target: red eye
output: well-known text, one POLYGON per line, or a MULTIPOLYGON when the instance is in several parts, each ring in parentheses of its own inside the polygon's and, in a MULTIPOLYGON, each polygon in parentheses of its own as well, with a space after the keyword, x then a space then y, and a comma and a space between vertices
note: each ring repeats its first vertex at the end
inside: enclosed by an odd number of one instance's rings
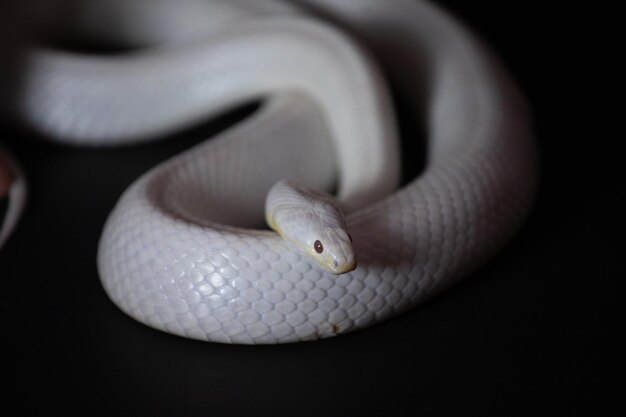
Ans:
POLYGON ((317 239, 314 243, 314 248, 316 252, 321 254, 322 253, 324 249, 322 243, 318 240, 317 239))

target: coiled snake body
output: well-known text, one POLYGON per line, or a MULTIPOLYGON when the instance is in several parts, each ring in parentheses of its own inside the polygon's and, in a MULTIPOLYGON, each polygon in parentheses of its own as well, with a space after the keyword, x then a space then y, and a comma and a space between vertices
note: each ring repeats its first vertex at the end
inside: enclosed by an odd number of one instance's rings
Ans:
POLYGON ((122 196, 107 221, 99 245, 98 265, 102 283, 111 300, 130 316, 157 329, 192 338, 225 343, 279 343, 318 339, 362 328, 402 312, 458 281, 485 262, 519 227, 531 205, 535 179, 535 157, 524 101, 496 60, 457 22, 432 4, 414 0, 307 0, 287 2, 264 0, 157 2, 90 1, 84 3, 83 27, 133 45, 150 47, 114 57, 86 56, 42 49, 31 55, 20 114, 21 120, 59 141, 93 145, 136 142, 173 131, 250 100, 265 99, 257 114, 219 136, 163 163, 140 178, 122 196), (265 194, 283 177, 322 191, 336 189, 357 258, 356 270, 334 276, 273 231, 263 230, 265 194), (399 189, 399 156, 392 104, 380 70, 368 53, 379 58, 385 72, 423 123, 427 144, 426 168, 416 179, 399 189))

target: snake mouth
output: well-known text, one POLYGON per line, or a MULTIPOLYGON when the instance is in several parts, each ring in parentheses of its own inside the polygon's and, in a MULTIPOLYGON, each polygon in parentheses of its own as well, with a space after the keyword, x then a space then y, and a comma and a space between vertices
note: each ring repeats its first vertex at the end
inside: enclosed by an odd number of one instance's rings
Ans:
POLYGON ((326 269, 334 274, 338 275, 353 271, 355 268, 356 270, 357 263, 355 259, 351 261, 340 264, 335 261, 328 263, 324 265, 326 269))

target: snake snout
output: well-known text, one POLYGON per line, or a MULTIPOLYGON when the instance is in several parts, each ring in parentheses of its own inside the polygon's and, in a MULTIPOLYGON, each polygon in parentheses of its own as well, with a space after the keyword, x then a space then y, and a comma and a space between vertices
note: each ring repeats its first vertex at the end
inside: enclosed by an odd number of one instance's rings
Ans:
POLYGON ((355 255, 351 252, 346 254, 333 255, 330 261, 325 265, 327 270, 337 275, 349 272, 355 269, 357 265, 355 255))

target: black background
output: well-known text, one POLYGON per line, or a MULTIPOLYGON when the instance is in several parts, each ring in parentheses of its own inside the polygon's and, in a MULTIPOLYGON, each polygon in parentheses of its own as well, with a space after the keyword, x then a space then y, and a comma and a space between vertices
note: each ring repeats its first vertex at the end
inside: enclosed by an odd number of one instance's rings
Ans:
POLYGON ((458 286, 408 313, 371 328, 324 341, 277 346, 231 346, 192 341, 155 331, 128 318, 111 303, 100 286, 94 261, 101 227, 121 192, 138 176, 150 167, 246 115, 249 108, 164 142, 130 148, 97 150, 56 146, 7 124, 0 125, 0 140, 18 157, 29 177, 29 203, 20 226, 0 254, 0 320, 1 366, 0 411, 1 415, 39 414, 59 409, 64 415, 309 416, 604 415, 623 410, 623 386, 616 382, 622 374, 618 341, 625 327, 618 314, 619 282, 626 278, 623 250, 625 204, 621 169, 623 153, 617 151, 624 132, 608 126, 618 118, 607 98, 617 94, 610 73, 617 48, 605 53, 601 46, 610 42, 609 11, 599 2, 564 7, 539 1, 503 2, 439 0, 490 43, 511 70, 532 104, 542 165, 541 183, 536 207, 524 228, 497 258, 458 286))

